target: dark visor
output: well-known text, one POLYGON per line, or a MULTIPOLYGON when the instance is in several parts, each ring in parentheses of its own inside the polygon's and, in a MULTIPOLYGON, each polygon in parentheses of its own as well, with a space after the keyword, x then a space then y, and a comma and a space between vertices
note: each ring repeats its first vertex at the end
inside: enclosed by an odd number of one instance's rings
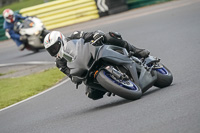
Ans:
POLYGON ((52 56, 56 56, 56 55, 59 51, 61 47, 61 41, 57 41, 56 43, 48 48, 47 49, 47 50, 50 54, 52 56))
POLYGON ((13 15, 9 15, 9 16, 5 18, 9 19, 12 19, 13 17, 13 15))

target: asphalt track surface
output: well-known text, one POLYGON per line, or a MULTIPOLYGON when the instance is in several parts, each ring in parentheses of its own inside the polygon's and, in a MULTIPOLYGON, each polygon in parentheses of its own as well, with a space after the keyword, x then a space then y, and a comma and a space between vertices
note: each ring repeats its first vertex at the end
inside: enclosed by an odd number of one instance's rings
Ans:
MULTIPOLYGON (((134 101, 125 100, 117 96, 113 97, 106 97, 97 101, 90 100, 84 95, 85 90, 84 85, 80 86, 78 90, 75 89, 75 85, 68 81, 40 95, 7 109, 0 111, 0 133, 91 133, 180 133, 200 133, 200 68, 199 70, 200 63, 200 52, 200 0, 180 0, 142 8, 126 12, 92 21, 58 29, 68 36, 74 30, 80 30, 91 31, 100 29, 106 32, 111 31, 117 31, 121 33, 124 39, 140 47, 148 49, 155 56, 160 57, 162 62, 172 71, 174 78, 173 84, 167 88, 161 89, 154 87, 146 93, 141 99, 134 101)), ((31 61, 54 61, 45 51, 35 54, 27 51, 23 52, 18 52, 14 44, 10 43, 6 45, 3 44, 8 42, 2 42, 0 52, 0 64, 7 63, 31 61)))

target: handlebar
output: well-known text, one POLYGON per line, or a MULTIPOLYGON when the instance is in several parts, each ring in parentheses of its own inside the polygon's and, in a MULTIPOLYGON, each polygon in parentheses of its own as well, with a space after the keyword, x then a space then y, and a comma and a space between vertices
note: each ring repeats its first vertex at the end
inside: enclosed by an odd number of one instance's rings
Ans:
POLYGON ((95 43, 101 40, 102 38, 103 40, 103 36, 101 36, 95 40, 90 44, 95 45, 95 43))

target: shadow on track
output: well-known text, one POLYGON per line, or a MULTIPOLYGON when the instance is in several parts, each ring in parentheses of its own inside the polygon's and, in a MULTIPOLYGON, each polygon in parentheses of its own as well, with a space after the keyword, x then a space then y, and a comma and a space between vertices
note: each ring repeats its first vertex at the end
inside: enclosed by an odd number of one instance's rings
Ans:
POLYGON ((74 112, 74 111, 70 113, 70 116, 69 113, 67 114, 62 115, 60 114, 62 117, 62 119, 68 119, 73 117, 77 117, 89 114, 90 113, 99 112, 103 110, 112 108, 113 107, 119 106, 125 104, 127 104, 131 102, 135 102, 133 101, 132 101, 124 99, 119 99, 121 100, 114 101, 114 102, 102 105, 91 108, 87 108, 82 110, 80 110, 76 112, 74 112))
POLYGON ((134 101, 123 99, 121 99, 121 100, 110 103, 95 107, 89 110, 87 110, 88 113, 96 111, 104 110, 104 109, 118 106, 132 102, 134 102, 134 101))
MULTIPOLYGON (((131 101, 133 100, 122 99, 111 103, 110 103, 96 107, 92 109, 88 110, 88 112, 92 112, 102 110, 104 109, 113 107, 118 106, 124 104, 126 104, 132 102, 136 102, 137 100, 135 100, 131 101)), ((153 88, 148 91, 142 95, 141 100, 142 98, 142 97, 153 94, 154 93, 161 90, 169 88, 175 84, 173 84, 169 86, 164 88, 156 88, 158 87, 154 88, 153 88)), ((141 99, 137 99, 139 100, 141 99)))
MULTIPOLYGON (((99 112, 100 114, 102 110, 103 111, 123 105, 139 101, 140 99, 132 101, 133 100, 119 99, 114 101, 113 101, 109 103, 104 104, 99 106, 100 105, 95 106, 91 108, 86 108, 76 111, 76 108, 73 109, 69 111, 68 109, 66 112, 65 112, 58 115, 57 114, 56 120, 60 121, 61 119, 61 121, 73 118, 73 119, 78 117, 85 116, 86 116, 91 113, 91 114, 99 112)), ((169 88, 171 88, 172 85, 170 86, 162 89, 158 88, 152 88, 152 90, 150 90, 143 94, 144 97, 148 95, 150 95, 158 91, 163 90, 169 88)), ((50 117, 48 120, 51 119, 50 117)), ((53 117, 55 117, 54 115, 53 117)), ((55 118, 54 119, 55 121, 55 118)))
POLYGON ((143 97, 149 95, 158 91, 165 90, 163 89, 172 88, 170 87, 174 86, 174 84, 171 84, 170 86, 162 88, 157 88, 159 87, 152 88, 150 89, 141 96, 143 97))
POLYGON ((67 110, 63 112, 56 115, 57 116, 53 115, 50 117, 49 117, 44 121, 42 121, 46 124, 50 122, 51 122, 52 125, 52 119, 56 122, 60 121, 61 122, 69 120, 74 119, 85 116, 95 113, 101 113, 102 110, 106 111, 104 110, 112 108, 125 104, 127 104, 135 101, 132 101, 124 99, 120 99, 116 101, 111 101, 113 102, 105 104, 98 106, 98 105, 94 107, 87 108, 87 107, 83 109, 80 110, 80 107, 78 111, 76 108, 76 107, 70 110, 67 110))
MULTIPOLYGON (((127 104, 132 102, 136 102, 141 99, 135 100, 134 101, 130 100, 124 99, 119 99, 121 100, 114 101, 110 103, 98 106, 97 106, 93 108, 82 110, 79 112, 74 113, 74 115, 82 115, 95 112, 107 109, 118 106, 125 104, 127 104)), ((142 99, 144 97, 148 95, 150 95, 158 91, 164 90, 165 89, 170 88, 175 84, 173 84, 169 86, 164 88, 158 88, 156 87, 151 89, 145 93, 143 95, 141 98, 142 99)))
POLYGON ((25 57, 29 56, 43 52, 47 51, 45 49, 41 49, 43 50, 40 50, 36 52, 31 52, 30 50, 31 53, 26 54, 16 57, 17 58, 25 57))

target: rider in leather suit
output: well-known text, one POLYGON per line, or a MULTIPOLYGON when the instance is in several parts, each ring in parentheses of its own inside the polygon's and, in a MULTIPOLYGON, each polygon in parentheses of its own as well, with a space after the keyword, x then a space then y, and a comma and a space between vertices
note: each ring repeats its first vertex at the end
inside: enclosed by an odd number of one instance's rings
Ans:
MULTIPOLYGON (((150 53, 148 50, 142 49, 137 48, 127 42, 128 41, 123 40, 120 34, 116 32, 103 33, 103 32, 98 30, 98 31, 93 32, 89 32, 77 31, 72 34, 68 37, 65 39, 68 41, 75 39, 80 39, 80 38, 84 39, 84 43, 89 42, 92 40, 94 40, 102 36, 103 36, 103 41, 105 44, 114 45, 126 48, 129 53, 130 51, 134 53, 133 55, 140 58, 144 58, 147 57, 150 53)), ((102 98, 105 93, 105 92, 98 90, 93 89, 88 87, 86 87, 86 95, 90 98, 94 100, 96 100, 102 98)), ((65 59, 61 58, 56 58, 56 65, 60 70, 61 71, 67 75, 73 80, 70 75, 70 71, 68 67, 67 66, 67 62, 65 59)), ((45 38, 44 42, 48 42, 48 38, 50 38, 50 35, 47 35, 45 38)), ((47 44, 44 43, 44 45, 48 52, 52 55, 46 46, 47 44)), ((55 32, 54 30, 53 32, 55 32)), ((50 32, 49 34, 51 34, 50 32)))
POLYGON ((4 23, 4 25, 3 26, 6 32, 6 34, 8 38, 12 38, 15 43, 17 44, 18 48, 20 51, 24 50, 25 46, 23 43, 23 41, 27 39, 26 36, 21 36, 18 32, 17 34, 14 30, 14 25, 15 23, 25 19, 28 17, 24 17, 19 14, 15 14, 11 9, 5 9, 3 12, 3 16, 5 20, 4 23))

